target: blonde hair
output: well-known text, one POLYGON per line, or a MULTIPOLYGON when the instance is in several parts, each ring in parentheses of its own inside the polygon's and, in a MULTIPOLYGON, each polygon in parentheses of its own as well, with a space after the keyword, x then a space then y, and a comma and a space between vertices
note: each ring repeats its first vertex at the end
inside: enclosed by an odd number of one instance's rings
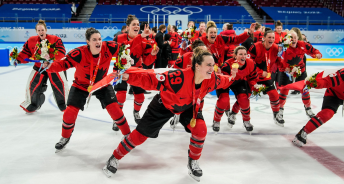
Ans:
POLYGON ((208 30, 212 27, 215 27, 217 30, 217 27, 214 21, 208 21, 206 25, 207 27, 206 31, 208 34, 208 30))
POLYGON ((39 20, 35 27, 36 32, 37 30, 37 26, 42 25, 45 29, 46 31, 47 29, 47 28, 44 20, 39 20))
POLYGON ((297 34, 298 38, 299 41, 303 41, 302 36, 302 34, 299 28, 294 27, 290 30, 293 31, 297 34))

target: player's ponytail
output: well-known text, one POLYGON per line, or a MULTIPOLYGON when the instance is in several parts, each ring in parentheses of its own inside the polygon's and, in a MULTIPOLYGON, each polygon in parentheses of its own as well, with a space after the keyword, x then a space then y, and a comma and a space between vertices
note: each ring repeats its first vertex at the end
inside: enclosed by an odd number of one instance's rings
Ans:
POLYGON ((203 50, 202 48, 198 47, 193 50, 193 53, 194 51, 192 58, 192 69, 195 73, 196 62, 199 65, 201 65, 204 60, 204 56, 212 56, 212 54, 207 50, 203 50))
POLYGON ((46 31, 47 29, 47 28, 44 20, 39 20, 35 27, 36 32, 37 30, 37 26, 42 25, 45 29, 46 31))

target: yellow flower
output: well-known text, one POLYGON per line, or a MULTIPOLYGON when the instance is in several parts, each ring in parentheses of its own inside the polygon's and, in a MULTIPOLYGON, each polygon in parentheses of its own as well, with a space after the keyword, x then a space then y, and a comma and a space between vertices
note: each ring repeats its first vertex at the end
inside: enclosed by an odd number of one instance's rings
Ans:
POLYGON ((47 48, 50 49, 50 46, 48 44, 47 48))

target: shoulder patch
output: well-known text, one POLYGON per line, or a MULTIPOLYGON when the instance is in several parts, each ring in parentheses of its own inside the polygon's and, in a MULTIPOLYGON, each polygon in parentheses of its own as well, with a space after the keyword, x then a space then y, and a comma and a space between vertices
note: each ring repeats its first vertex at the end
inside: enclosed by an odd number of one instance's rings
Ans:
POLYGON ((161 82, 164 81, 166 80, 164 79, 166 79, 164 74, 161 74, 157 73, 156 76, 157 80, 161 82))
POLYGON ((81 62, 82 58, 82 54, 79 48, 74 48, 76 49, 71 50, 67 55, 76 62, 79 63, 81 62))

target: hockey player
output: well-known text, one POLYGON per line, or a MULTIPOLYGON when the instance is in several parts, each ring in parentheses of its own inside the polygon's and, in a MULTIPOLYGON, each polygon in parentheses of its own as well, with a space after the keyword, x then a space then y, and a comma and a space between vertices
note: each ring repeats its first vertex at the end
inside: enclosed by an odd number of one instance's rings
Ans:
MULTIPOLYGON (((58 107, 62 111, 66 110, 66 105, 69 89, 68 84, 65 73, 61 72, 54 73, 50 73, 44 72, 41 75, 38 71, 41 65, 40 63, 35 63, 35 64, 27 82, 26 89, 25 101, 20 104, 21 108, 28 113, 32 113, 41 108, 45 100, 44 92, 46 91, 47 87, 47 81, 49 77, 54 97, 58 107)), ((23 46, 22 51, 18 55, 17 59, 18 63, 26 63, 28 62, 23 60, 34 56, 37 48, 36 44, 41 42, 43 40, 47 39, 51 44, 56 43, 56 47, 58 51, 55 57, 56 62, 61 59, 65 56, 66 52, 62 40, 58 37, 54 35, 48 35, 46 25, 43 20, 39 20, 35 27, 36 33, 39 35, 30 37, 23 46)))
POLYGON ((252 88, 256 85, 258 78, 256 70, 256 66, 253 60, 247 58, 246 47, 240 46, 235 48, 234 53, 234 58, 227 60, 222 67, 221 70, 223 74, 230 75, 231 69, 233 68, 233 64, 236 63, 239 65, 238 73, 236 75, 235 81, 228 89, 218 89, 216 90, 218 98, 215 108, 214 115, 213 125, 212 126, 214 131, 217 132, 220 130, 220 121, 223 114, 226 111, 228 118, 228 122, 231 129, 235 122, 235 116, 240 110, 243 116, 243 122, 244 126, 249 133, 253 130, 253 126, 250 122, 250 103, 249 99, 251 92, 252 88), (235 96, 237 100, 233 106, 232 111, 230 113, 229 92, 229 88, 234 92, 235 96))
MULTIPOLYGON (((86 100, 93 85, 99 81, 107 75, 112 57, 117 57, 119 49, 118 43, 111 41, 102 41, 99 31, 93 28, 87 29, 85 34, 87 45, 76 48, 69 52, 65 58, 57 62, 48 65, 47 73, 54 72, 64 71, 75 66, 76 70, 74 77, 75 79, 71 88, 68 99, 67 107, 63 115, 62 132, 62 137, 59 142, 55 144, 56 152, 58 152, 65 148, 66 145, 69 141, 75 125, 76 120, 79 110, 84 110, 84 107, 86 100)), ((106 108, 106 109, 113 120, 117 125, 124 136, 130 133, 130 128, 124 115, 117 102, 116 96, 111 85, 109 85, 93 93, 101 103, 103 109, 106 108)), ((134 43, 141 43, 143 39, 140 35, 133 40, 134 43)), ((147 36, 148 34, 143 33, 142 36, 147 36)))
POLYGON ((274 43, 279 44, 281 44, 283 39, 287 33, 288 32, 282 32, 283 30, 283 23, 279 22, 281 21, 279 19, 275 24, 275 39, 274 43))
MULTIPOLYGON (((322 55, 319 50, 315 49, 312 45, 303 41, 298 41, 298 34, 292 30, 288 33, 292 35, 292 43, 289 47, 283 54, 283 61, 281 66, 279 69, 281 73, 279 80, 279 86, 283 86, 292 83, 287 75, 284 73, 285 71, 289 73, 291 71, 290 67, 294 65, 300 68, 302 72, 300 76, 295 79, 295 82, 303 80, 307 77, 307 73, 305 69, 305 65, 303 61, 304 55, 306 54, 310 55, 314 58, 321 59, 322 55)), ((312 112, 311 105, 310 96, 309 92, 304 92, 302 95, 302 99, 307 116, 311 118, 316 115, 312 112)), ((279 95, 280 109, 280 113, 283 117, 284 107, 289 91, 288 89, 281 89, 279 95)))
POLYGON ((206 30, 207 36, 203 36, 199 38, 206 45, 208 49, 213 55, 215 62, 215 64, 219 67, 221 67, 224 61, 225 51, 226 44, 239 44, 243 42, 252 34, 254 30, 255 24, 251 24, 250 31, 247 33, 243 33, 239 35, 230 37, 226 36, 217 35, 217 28, 215 22, 211 21, 210 20, 207 24, 207 28, 206 30))
POLYGON ((302 129, 297 134, 292 142, 296 145, 302 147, 305 143, 306 145, 307 135, 311 133, 318 128, 331 119, 337 111, 339 106, 343 105, 344 95, 344 69, 340 69, 334 73, 329 74, 324 74, 326 71, 319 73, 316 77, 316 85, 317 83, 316 89, 327 88, 323 100, 322 109, 316 116, 312 117, 302 129))
POLYGON ((254 60, 256 64, 257 68, 258 78, 258 84, 262 84, 269 88, 265 91, 269 96, 270 102, 273 113, 273 118, 276 124, 280 126, 284 126, 284 122, 283 118, 279 113, 280 106, 279 103, 279 96, 277 91, 273 80, 271 80, 271 69, 274 64, 280 64, 281 59, 277 55, 279 50, 278 46, 274 43, 275 37, 274 32, 270 30, 264 33, 264 42, 257 42, 250 48, 248 53, 250 58, 254 60))
POLYGON ((179 45, 181 41, 180 38, 179 34, 176 32, 178 31, 177 27, 173 25, 172 27, 171 25, 171 29, 169 35, 170 33, 171 37, 169 41, 170 46, 172 50, 171 57, 171 58, 168 62, 168 67, 171 68, 175 63, 178 57, 179 53, 179 45))
MULTIPOLYGON (((130 48, 130 55, 134 62, 132 66, 141 67, 142 63, 139 62, 141 56, 146 66, 150 65, 155 62, 157 52, 153 48, 151 45, 144 41, 140 42, 133 43, 133 39, 138 36, 139 31, 140 27, 138 18, 133 15, 128 15, 127 21, 126 21, 128 33, 122 34, 115 37, 114 40, 119 44, 123 44, 130 45, 129 50, 130 48)), ((136 86, 132 86, 134 95, 134 108, 133 113, 136 124, 137 122, 138 124, 141 118, 139 112, 143 103, 145 98, 144 95, 145 90, 136 86)), ((126 100, 127 87, 128 87, 127 83, 124 81, 121 83, 117 84, 114 88, 117 93, 116 94, 120 108, 123 108, 124 103, 126 100)), ((113 125, 113 129, 116 130, 116 124, 114 121, 113 125)))
MULTIPOLYGON (((183 69, 190 68, 192 65, 192 60, 193 52, 187 52, 177 59, 176 64, 175 62, 174 68, 183 69)), ((191 49, 194 50, 199 47, 200 47, 205 50, 207 50, 207 49, 204 43, 200 40, 195 40, 191 45, 191 49)))
POLYGON ((262 27, 261 24, 257 23, 256 22, 255 29, 255 30, 253 34, 254 36, 254 43, 259 42, 261 42, 264 34, 262 31, 262 27))
POLYGON ((167 121, 175 114, 180 114, 180 123, 184 126, 186 131, 191 133, 189 149, 188 153, 189 157, 187 165, 190 176, 199 182, 202 175, 202 171, 199 165, 198 161, 201 155, 207 132, 207 127, 202 115, 202 110, 203 99, 206 94, 215 89, 222 88, 226 88, 232 83, 237 69, 232 71, 232 77, 228 76, 216 75, 214 72, 214 60, 210 52, 197 48, 192 59, 192 67, 187 69, 170 71, 162 74, 147 73, 141 74, 123 74, 123 80, 127 80, 129 84, 140 86, 145 89, 157 90, 161 91, 153 99, 147 109, 136 129, 123 140, 114 151, 103 169, 104 173, 110 178, 117 171, 119 164, 119 160, 121 159, 133 149, 143 143, 149 138, 157 138, 160 130, 167 121))

